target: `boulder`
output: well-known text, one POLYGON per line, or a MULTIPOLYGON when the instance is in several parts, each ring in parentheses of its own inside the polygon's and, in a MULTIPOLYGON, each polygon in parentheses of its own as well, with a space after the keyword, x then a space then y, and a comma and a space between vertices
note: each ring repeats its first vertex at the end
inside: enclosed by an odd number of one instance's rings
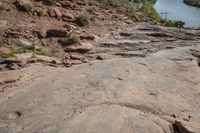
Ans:
POLYGON ((32 2, 28 0, 17 0, 16 4, 18 9, 22 11, 31 12, 33 7, 32 2))
POLYGON ((70 20, 74 20, 75 19, 74 15, 69 13, 63 12, 62 13, 62 17, 67 19, 70 20))
POLYGON ((46 31, 42 30, 36 30, 32 32, 40 39, 47 37, 46 36, 46 31))
POLYGON ((19 38, 20 34, 18 31, 13 30, 9 30, 5 32, 6 36, 9 37, 15 38, 19 38))
POLYGON ((16 54, 15 57, 11 57, 4 59, 3 63, 6 64, 7 64, 7 68, 14 67, 16 68, 16 66, 21 67, 27 64, 28 58, 29 60, 32 56, 32 53, 26 53, 22 54, 16 54))
POLYGON ((81 5, 86 6, 87 4, 87 2, 83 1, 77 1, 76 3, 77 5, 81 5))
POLYGON ((33 54, 34 53, 25 53, 21 54, 17 54, 14 56, 18 59, 23 60, 27 60, 31 58, 32 58, 33 54))
POLYGON ((65 67, 71 67, 72 65, 72 64, 71 60, 63 60, 63 63, 65 67))
POLYGON ((75 26, 70 24, 66 24, 62 27, 69 29, 67 30, 76 30, 78 28, 75 26))
POLYGON ((56 15, 56 18, 59 20, 61 20, 62 14, 58 8, 53 8, 56 15))
POLYGON ((0 20, 0 27, 4 28, 7 24, 8 22, 5 20, 0 20))
POLYGON ((49 8, 48 11, 47 11, 50 17, 56 17, 56 13, 54 9, 53 8, 49 8))
POLYGON ((88 63, 90 61, 86 58, 84 58, 80 60, 84 63, 88 63))
POLYGON ((31 42, 28 40, 24 39, 20 39, 19 42, 23 47, 28 47, 33 45, 33 42, 31 42))
POLYGON ((58 29, 50 29, 45 33, 47 33, 46 37, 66 37, 68 33, 66 30, 58 29))
POLYGON ((73 8, 73 4, 71 2, 67 1, 61 1, 60 3, 63 8, 73 8))
POLYGON ((26 60, 17 58, 15 57, 8 57, 10 58, 6 58, 4 61, 5 64, 14 64, 12 63, 16 64, 20 64, 18 65, 25 64, 26 64, 26 60))
POLYGON ((97 55, 96 59, 99 60, 104 60, 105 58, 103 56, 99 55, 97 55))
POLYGON ((10 70, 15 70, 20 68, 26 65, 27 61, 27 59, 25 58, 14 57, 10 57, 3 60, 5 61, 3 63, 7 65, 4 67, 10 70))
POLYGON ((75 60, 82 60, 83 58, 83 56, 82 55, 72 54, 70 55, 70 59, 75 60))
POLYGON ((71 61, 72 65, 76 65, 84 63, 80 60, 73 60, 71 61))
POLYGON ((13 63, 10 63, 8 64, 4 67, 10 70, 16 70, 20 68, 17 64, 13 63))
POLYGON ((59 65, 63 63, 59 60, 59 59, 47 56, 37 55, 35 57, 38 62, 51 63, 59 65))
POLYGON ((0 53, 7 54, 11 53, 11 50, 9 48, 5 47, 0 47, 0 53))
POLYGON ((83 39, 88 40, 95 40, 95 36, 91 35, 81 35, 80 38, 81 40, 85 40, 83 39))
POLYGON ((45 10, 41 8, 39 8, 35 9, 34 13, 35 12, 37 16, 41 17, 45 15, 46 14, 46 10, 45 10))
POLYGON ((58 41, 63 47, 71 45, 76 44, 76 41, 72 38, 62 38, 58 40, 58 41))
POLYGON ((73 45, 67 47, 64 49, 66 53, 67 52, 73 52, 82 53, 86 53, 90 51, 91 49, 92 51, 93 45, 90 43, 83 43, 79 44, 73 45))

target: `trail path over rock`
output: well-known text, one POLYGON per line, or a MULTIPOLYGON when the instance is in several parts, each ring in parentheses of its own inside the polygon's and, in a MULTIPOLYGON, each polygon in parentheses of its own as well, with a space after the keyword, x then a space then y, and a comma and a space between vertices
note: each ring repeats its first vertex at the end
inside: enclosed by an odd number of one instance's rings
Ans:
MULTIPOLYGON (((125 43, 129 49, 119 49, 119 46, 113 51, 112 47, 108 50, 105 44, 99 43, 99 49, 92 56, 98 54, 102 54, 109 59, 99 61, 94 60, 89 63, 66 68, 59 67, 55 68, 39 64, 34 64, 28 67, 7 73, 4 71, 0 72, 1 75, 6 75, 11 78, 7 83, 1 76, 0 83, 3 89, 0 93, 0 133, 35 133, 96 133, 172 133, 176 132, 181 133, 189 133, 191 132, 200 133, 200 78, 200 69, 199 65, 200 55, 200 44, 197 39, 196 35, 194 40, 186 41, 173 37, 179 42, 166 42, 173 48, 167 49, 160 40, 158 45, 154 45, 155 43, 151 41, 136 43, 138 47, 146 48, 150 47, 155 50, 152 52, 146 52, 142 49, 133 49, 132 43, 125 43), (133 55, 138 52, 146 56, 126 56, 127 58, 123 58, 124 56, 115 56, 118 52, 133 55)), ((145 40, 153 40, 146 37, 145 40)), ((114 43, 114 45, 119 45, 119 43, 114 43)), ((136 42, 134 37, 132 41, 136 42)))

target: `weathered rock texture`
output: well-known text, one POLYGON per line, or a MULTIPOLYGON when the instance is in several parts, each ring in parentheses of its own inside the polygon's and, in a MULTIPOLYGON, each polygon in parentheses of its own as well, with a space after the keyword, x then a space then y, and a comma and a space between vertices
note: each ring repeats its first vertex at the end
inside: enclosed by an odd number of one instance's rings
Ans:
MULTIPOLYGON (((137 27, 141 32, 137 32, 138 40, 125 37, 128 41, 123 38, 110 42, 105 42, 106 38, 99 40, 98 53, 100 56, 104 50, 105 60, 97 61, 93 61, 89 63, 68 68, 54 68, 38 64, 8 73, 5 71, 0 72, 0 75, 6 75, 8 78, 1 76, 0 82, 2 89, 0 96, 0 132, 5 133, 9 132, 14 133, 31 133, 35 132, 44 133, 108 133, 112 132, 127 133, 172 133, 176 132, 181 133, 199 133, 200 113, 200 104, 199 100, 200 96, 200 69, 198 64, 199 60, 198 55, 200 48, 199 42, 194 40, 199 36, 192 36, 189 41, 180 39, 186 33, 166 33, 168 37, 158 37, 156 41, 148 41, 154 39, 150 36, 160 36, 160 34, 147 33, 147 27, 145 33, 148 37, 144 39, 138 38, 145 32, 142 29, 137 27), (171 37, 172 34, 179 37, 171 37), (160 41, 160 39, 165 39, 165 41, 160 41)), ((133 38, 136 36, 134 30, 130 32, 133 38)))

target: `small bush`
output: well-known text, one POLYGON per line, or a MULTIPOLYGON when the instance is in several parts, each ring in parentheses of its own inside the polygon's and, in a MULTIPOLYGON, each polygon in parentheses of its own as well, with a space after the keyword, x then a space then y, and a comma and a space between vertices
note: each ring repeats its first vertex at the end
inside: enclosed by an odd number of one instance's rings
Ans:
POLYGON ((153 3, 151 2, 144 2, 143 6, 141 10, 143 12, 145 17, 149 19, 148 20, 152 21, 157 22, 161 20, 161 18, 158 13, 157 13, 153 7, 153 3))
POLYGON ((8 54, 7 54, 0 52, 0 58, 6 58, 14 56, 14 53, 12 52, 8 54))
POLYGON ((74 34, 72 34, 68 37, 73 40, 75 44, 80 44, 81 42, 80 37, 74 34))
POLYGON ((31 12, 33 8, 33 5, 31 1, 27 0, 18 0, 20 1, 16 1, 15 3, 18 9, 18 10, 22 11, 31 12))
POLYGON ((140 19, 140 17, 141 13, 139 12, 134 12, 131 14, 131 18, 132 18, 137 21, 141 20, 140 19))
POLYGON ((169 20, 163 19, 159 22, 166 26, 170 27, 174 27, 183 28, 185 24, 185 22, 181 21, 169 20))
POLYGON ((12 52, 15 54, 30 53, 32 53, 38 55, 47 55, 48 57, 49 54, 42 50, 44 49, 40 48, 36 48, 36 45, 35 44, 31 44, 33 45, 23 47, 15 50, 12 52))
POLYGON ((58 0, 43 0, 43 3, 50 6, 56 4, 56 1, 58 0))
POLYGON ((5 9, 4 5, 0 2, 0 10, 4 10, 5 9))
POLYGON ((49 56, 51 54, 49 54, 42 50, 44 49, 41 48, 39 48, 35 50, 34 53, 34 54, 39 55, 44 55, 49 56))
POLYGON ((90 21, 90 17, 89 16, 85 14, 83 14, 79 15, 77 18, 76 16, 75 23, 80 26, 84 26, 88 25, 90 21))

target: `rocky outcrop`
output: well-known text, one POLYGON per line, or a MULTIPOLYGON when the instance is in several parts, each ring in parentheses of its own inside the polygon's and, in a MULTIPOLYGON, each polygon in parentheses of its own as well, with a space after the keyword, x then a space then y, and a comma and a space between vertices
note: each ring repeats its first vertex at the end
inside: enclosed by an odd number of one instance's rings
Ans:
POLYGON ((65 47, 64 50, 67 52, 75 52, 82 53, 86 53, 93 49, 93 45, 90 43, 80 43, 82 44, 78 44, 65 47))
POLYGON ((200 133, 200 123, 190 122, 189 122, 181 121, 183 122, 179 121, 175 121, 175 125, 177 126, 179 132, 184 133, 200 133))
POLYGON ((66 37, 68 34, 69 33, 65 30, 59 29, 50 29, 45 33, 47 33, 47 37, 66 37))
POLYGON ((0 132, 5 133, 31 133, 35 132, 40 133, 77 133, 81 132, 86 133, 108 133, 112 132, 121 133, 176 133, 199 132, 200 114, 199 92, 200 84, 199 54, 200 48, 200 31, 196 29, 181 29, 143 23, 136 24, 129 18, 116 11, 115 8, 105 10, 96 3, 78 0, 23 0, 31 2, 32 7, 30 8, 23 4, 19 5, 21 0, 16 0, 17 9, 24 12, 18 12, 13 4, 13 0, 3 0, 0 2, 6 5, 8 1, 13 8, 9 11, 0 9, 0 56, 4 54, 5 58, 0 57, 0 132), (82 22, 82 19, 88 21, 85 27, 78 26, 77 20, 82 22), (43 47, 48 54, 42 52, 43 47))
POLYGON ((30 0, 17 0, 16 3, 17 6, 19 10, 29 12, 31 12, 33 8, 33 6, 30 0))
MULTIPOLYGON (((199 77, 200 71, 194 56, 190 54, 192 49, 200 50, 199 44, 187 47, 181 47, 167 50, 163 50, 146 57, 140 58, 113 58, 94 62, 69 68, 54 68, 47 66, 40 66, 36 64, 20 70, 12 71, 6 76, 1 76, 2 82, 1 86, 3 91, 0 92, 0 117, 0 132, 64 132, 73 133, 80 132, 80 128, 85 130, 82 132, 93 132, 98 133, 102 132, 139 133, 199 133, 199 129, 200 117, 198 112, 200 111, 198 98, 200 81, 199 77), (9 83, 5 88, 5 77, 10 77, 9 83), (12 112, 20 112, 21 116, 17 114, 12 112), (31 76, 25 76, 31 72, 31 76), (9 106, 6 105, 9 101, 9 106)), ((78 60, 70 63, 79 64, 81 56, 70 56, 71 59, 78 60)), ((5 72, 0 72, 1 75, 5 74, 5 72)))

